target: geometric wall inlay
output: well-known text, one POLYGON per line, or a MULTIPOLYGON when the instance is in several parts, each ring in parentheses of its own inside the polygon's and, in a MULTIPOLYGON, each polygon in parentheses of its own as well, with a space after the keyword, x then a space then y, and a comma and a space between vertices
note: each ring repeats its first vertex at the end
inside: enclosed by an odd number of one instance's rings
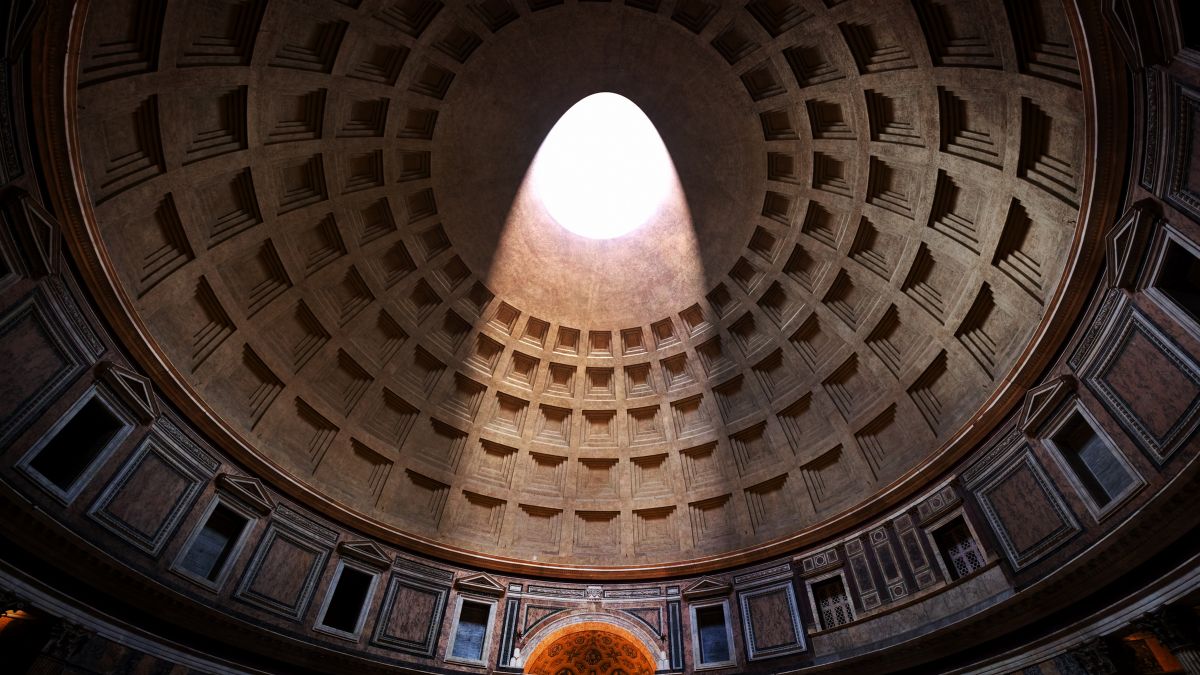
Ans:
POLYGON ((748 656, 750 660, 764 659, 805 650, 806 644, 793 586, 791 580, 738 593, 738 600, 741 611, 748 656))
POLYGON ((988 471, 968 483, 967 487, 975 493, 982 511, 1014 569, 1019 570, 1035 562, 1062 544, 1081 529, 1077 520, 1027 444, 1014 443, 1012 448, 989 465, 988 471))
POLYGON ((1092 390, 1129 434, 1156 463, 1163 464, 1200 423, 1200 365, 1136 307, 1127 304, 1113 318, 1104 337, 1099 340, 1086 366, 1080 372, 1081 379, 1092 390), (1152 381, 1144 376, 1147 372, 1156 373, 1152 381))

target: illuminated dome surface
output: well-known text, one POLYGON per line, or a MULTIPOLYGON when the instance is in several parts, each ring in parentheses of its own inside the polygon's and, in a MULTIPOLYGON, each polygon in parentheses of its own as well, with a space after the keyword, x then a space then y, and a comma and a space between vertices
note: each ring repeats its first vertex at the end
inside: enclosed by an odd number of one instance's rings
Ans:
MULTIPOLYGON (((951 68, 928 52, 921 21, 957 23, 954 13, 928 18, 901 0, 779 13, 729 4, 681 3, 668 14, 619 3, 570 3, 548 11, 497 13, 464 3, 434 12, 310 5, 232 58, 188 32, 150 75, 115 78, 107 61, 79 62, 70 114, 77 185, 103 273, 93 279, 130 348, 184 412, 260 475, 332 516, 392 541, 454 559, 517 569, 684 570, 762 558, 866 520, 925 484, 1015 402, 1015 385, 1050 355, 1038 349, 1071 281, 1076 225, 1091 196, 1079 71, 1063 16, 1038 16, 1041 33, 1068 46, 1045 72, 1023 72, 1002 19, 981 28, 951 68)), ((121 33, 120 16, 93 2, 80 40, 88 50, 121 33)))

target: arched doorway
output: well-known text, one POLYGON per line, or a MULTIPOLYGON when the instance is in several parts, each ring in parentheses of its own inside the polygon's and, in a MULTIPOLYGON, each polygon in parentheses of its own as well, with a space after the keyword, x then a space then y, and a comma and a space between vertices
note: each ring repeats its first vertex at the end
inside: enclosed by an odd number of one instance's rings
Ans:
POLYGON ((533 675, 652 675, 655 671, 655 659, 638 639, 624 629, 605 622, 588 621, 564 626, 541 639, 527 658, 524 672, 533 675))

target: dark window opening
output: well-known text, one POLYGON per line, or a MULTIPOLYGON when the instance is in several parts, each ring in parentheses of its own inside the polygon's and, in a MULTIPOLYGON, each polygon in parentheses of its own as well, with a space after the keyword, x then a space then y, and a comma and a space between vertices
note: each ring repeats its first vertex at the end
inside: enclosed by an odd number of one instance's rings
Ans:
POLYGON ((819 618, 822 629, 829 629, 852 622, 853 618, 850 601, 846 594, 845 587, 840 577, 833 577, 812 585, 812 590, 819 614, 819 618))
POLYGON ((373 575, 347 567, 343 567, 321 622, 324 626, 347 633, 355 633, 358 628, 359 619, 373 580, 373 575))
POLYGON ((1071 469, 1096 504, 1102 508, 1127 489, 1132 480, 1125 468, 1118 460, 1089 422, 1076 411, 1051 439, 1063 455, 1071 469))
POLYGON ((936 544, 952 580, 961 578, 983 567, 986 560, 961 516, 960 515, 933 533, 936 544))
POLYGON ((730 648, 723 606, 716 605, 696 609, 697 632, 699 636, 700 652, 700 663, 715 663, 730 661, 730 648))
POLYGON ((1196 2, 1186 1, 1178 3, 1181 20, 1180 24, 1183 35, 1184 46, 1194 50, 1200 50, 1200 6, 1196 2))
POLYGON ((115 436, 123 429, 124 423, 98 398, 93 397, 86 402, 55 434, 42 448, 29 464, 31 468, 61 490, 68 491, 115 436))
POLYGON ((212 581, 217 581, 236 543, 247 523, 247 519, 222 504, 218 504, 213 510, 199 533, 193 541, 182 562, 182 568, 202 578, 212 581))
POLYGON ((490 606, 485 604, 465 601, 462 604, 452 653, 453 657, 476 661, 482 660, 487 627, 490 611, 490 606))
POLYGON ((1187 249, 1173 241, 1169 241, 1160 271, 1154 285, 1189 314, 1193 320, 1200 321, 1200 260, 1187 249))

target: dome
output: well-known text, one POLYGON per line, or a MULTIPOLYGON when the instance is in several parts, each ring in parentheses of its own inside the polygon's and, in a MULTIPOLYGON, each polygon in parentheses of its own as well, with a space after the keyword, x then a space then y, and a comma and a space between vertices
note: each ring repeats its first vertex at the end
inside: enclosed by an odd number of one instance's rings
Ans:
MULTIPOLYGON (((273 55, 244 65, 201 53, 160 63, 153 77, 91 82, 83 63, 73 118, 88 220, 117 298, 188 412, 216 428, 229 447, 308 498, 391 537, 454 556, 602 568, 693 563, 790 547, 831 520, 870 517, 893 495, 912 490, 980 414, 1004 396, 1068 291, 1093 170, 1084 157, 1085 120, 1076 62, 1038 78, 1002 69, 1001 39, 982 40, 966 63, 949 69, 901 37, 922 35, 920 17, 897 3, 791 17, 786 39, 751 44, 752 13, 714 33, 711 16, 678 11, 669 19, 631 4, 584 3, 526 15, 483 13, 487 32, 448 12, 425 25, 405 23, 406 14, 311 7, 276 37, 273 55), (677 195, 638 230, 616 239, 583 239, 555 226, 556 203, 539 194, 539 171, 562 129, 598 91, 613 91, 645 114, 671 159, 677 195)), ((106 9, 93 6, 80 40, 103 40, 106 9)), ((1067 39, 1065 16, 1045 19, 1067 39)))

